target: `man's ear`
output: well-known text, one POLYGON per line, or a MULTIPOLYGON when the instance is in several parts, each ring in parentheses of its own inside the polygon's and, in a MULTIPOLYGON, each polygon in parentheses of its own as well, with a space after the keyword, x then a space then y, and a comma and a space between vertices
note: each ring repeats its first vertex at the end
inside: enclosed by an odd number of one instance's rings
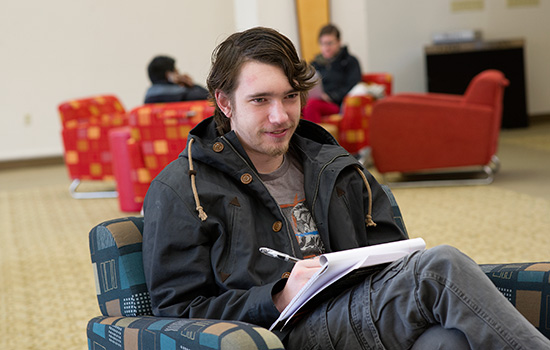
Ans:
POLYGON ((215 96, 216 102, 221 111, 225 114, 226 117, 231 118, 232 114, 231 111, 232 113, 231 99, 227 96, 228 95, 220 90, 216 90, 215 92, 215 96))

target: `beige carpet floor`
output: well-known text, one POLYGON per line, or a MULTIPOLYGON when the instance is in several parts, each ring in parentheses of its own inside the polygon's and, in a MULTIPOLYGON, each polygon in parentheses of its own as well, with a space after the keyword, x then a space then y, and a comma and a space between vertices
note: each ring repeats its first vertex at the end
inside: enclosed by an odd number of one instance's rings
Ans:
POLYGON ((116 200, 101 200, 81 201, 72 199, 68 193, 67 186, 59 186, 0 192, 0 349, 88 349, 85 334, 87 320, 95 315, 99 315, 88 247, 87 233, 92 226, 106 219, 121 216, 116 200))
MULTIPOLYGON (((65 169, 61 166, 17 172, 0 171, 0 350, 23 349, 87 349, 85 332, 87 320, 99 314, 88 248, 88 232, 95 225, 108 219, 129 215, 119 211, 117 199, 75 200, 69 196, 65 169)), ((448 244, 458 247, 479 263, 550 261, 550 200, 546 197, 511 189, 514 183, 522 180, 525 175, 519 171, 519 180, 515 180, 515 169, 503 163, 503 167, 494 184, 486 186, 445 188, 393 189, 411 237, 424 237, 429 247, 441 244, 448 244)), ((514 132, 503 135, 509 147, 533 147, 532 142, 523 140, 525 132, 514 132)), ((540 154, 550 158, 550 148, 544 147, 540 154)), ((547 186, 549 177, 542 176, 543 182, 537 186, 547 186)), ((541 143, 546 144, 547 139, 542 138, 541 143)))
POLYGON ((460 249, 479 263, 494 263, 540 261, 550 261, 550 204, 547 200, 492 186, 473 186, 469 187, 457 187, 413 189, 393 189, 394 193, 402 211, 410 237, 423 237, 429 247, 444 244, 452 245, 460 249))

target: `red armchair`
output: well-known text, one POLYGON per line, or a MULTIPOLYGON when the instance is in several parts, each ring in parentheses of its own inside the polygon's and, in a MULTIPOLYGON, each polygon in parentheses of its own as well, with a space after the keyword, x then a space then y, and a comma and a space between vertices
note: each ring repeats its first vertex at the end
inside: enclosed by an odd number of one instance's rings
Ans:
POLYGON ((111 145, 114 155, 115 174, 119 193, 119 202, 122 211, 140 211, 146 193, 152 180, 167 164, 176 159, 186 146, 188 133, 194 126, 207 117, 213 115, 214 108, 207 100, 160 104, 148 104, 135 108, 129 112, 128 117, 129 128, 115 130, 111 136, 111 145))
MULTIPOLYGON (((370 137, 373 161, 378 171, 383 175, 393 172, 410 175, 431 172, 440 172, 445 169, 454 172, 471 166, 481 170, 485 178, 471 178, 472 183, 488 183, 492 182, 499 163, 496 155, 502 115, 502 104, 504 89, 509 82, 499 70, 486 70, 474 77, 463 96, 432 93, 404 93, 391 96, 381 100, 373 106, 370 128, 370 137)), ((424 185, 451 184, 447 181, 441 182, 420 182, 415 185, 424 185)))
POLYGON ((62 137, 65 151, 64 158, 72 182, 69 188, 71 195, 75 198, 117 197, 116 191, 87 192, 77 192, 77 188, 82 180, 114 180, 111 155, 108 136, 110 130, 127 124, 127 120, 125 110, 118 98, 112 95, 104 95, 86 98, 76 99, 61 103, 58 108, 62 125, 62 137))
MULTIPOLYGON (((341 114, 338 114, 322 117, 321 125, 333 134, 343 148, 352 154, 356 154, 366 147, 370 145, 369 136, 369 124, 373 104, 377 101, 373 96, 367 95, 347 95, 344 100, 341 109, 341 114)), ((392 94, 392 75, 388 73, 370 73, 362 75, 362 82, 369 84, 376 84, 384 86, 384 95, 388 96, 392 94)))

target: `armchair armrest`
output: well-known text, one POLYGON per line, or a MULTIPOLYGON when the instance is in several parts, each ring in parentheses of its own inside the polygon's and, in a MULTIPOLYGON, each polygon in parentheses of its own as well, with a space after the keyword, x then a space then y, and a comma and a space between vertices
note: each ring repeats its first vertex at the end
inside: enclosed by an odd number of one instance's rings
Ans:
POLYGON ((373 72, 367 73, 362 75, 362 82, 369 84, 372 83, 383 85, 385 86, 385 96, 388 96, 392 95, 392 85, 393 77, 390 73, 384 72, 373 72))
POLYGON ((487 264, 480 266, 483 271, 499 290, 518 310, 532 324, 546 337, 550 339, 550 329, 548 323, 550 319, 550 291, 549 287, 550 273, 550 262, 539 262, 535 263, 487 264))
POLYGON ((100 316, 92 319, 88 322, 87 331, 89 349, 124 350, 159 349, 167 350, 186 349, 210 349, 231 350, 235 349, 252 350, 266 349, 285 350, 282 344, 276 335, 263 328, 242 322, 213 320, 165 318, 144 316, 140 317, 114 317, 100 316))
POLYGON ((401 93, 394 96, 399 99, 406 98, 429 103, 431 101, 436 102, 459 103, 464 103, 465 100, 463 96, 450 94, 438 93, 401 93))

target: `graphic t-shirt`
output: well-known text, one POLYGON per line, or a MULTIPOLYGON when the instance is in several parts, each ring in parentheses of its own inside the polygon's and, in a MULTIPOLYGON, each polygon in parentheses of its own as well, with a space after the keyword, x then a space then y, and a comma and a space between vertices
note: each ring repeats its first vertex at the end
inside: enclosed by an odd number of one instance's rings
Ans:
POLYGON ((297 159, 290 152, 285 155, 283 163, 278 169, 271 173, 260 175, 271 195, 275 198, 286 218, 291 224, 293 228, 304 258, 316 256, 324 253, 324 247, 319 235, 316 225, 309 210, 306 205, 304 189, 304 177, 301 165, 297 159))

